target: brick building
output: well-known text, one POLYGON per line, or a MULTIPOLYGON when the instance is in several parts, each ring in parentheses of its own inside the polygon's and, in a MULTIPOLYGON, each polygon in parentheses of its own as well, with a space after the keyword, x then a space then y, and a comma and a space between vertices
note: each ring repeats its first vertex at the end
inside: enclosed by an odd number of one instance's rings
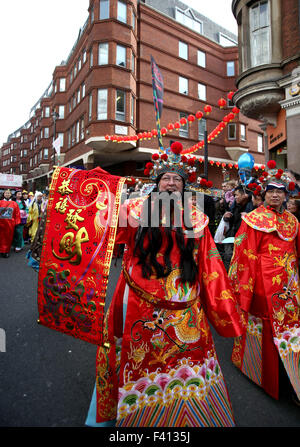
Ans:
MULTIPOLYGON (((139 138, 136 142, 127 138, 117 143, 107 139, 106 135, 127 136, 140 135, 155 128, 151 72, 151 55, 155 60, 164 78, 164 102, 161 126, 167 128, 170 123, 180 122, 181 118, 204 110, 204 106, 210 104, 212 111, 189 125, 181 125, 178 130, 167 130, 162 141, 166 148, 175 139, 181 141, 184 148, 193 146, 203 139, 205 128, 209 135, 227 114, 231 112, 234 105, 227 97, 229 92, 235 90, 235 82, 238 65, 237 37, 178 0, 157 1, 117 0, 90 0, 88 16, 66 61, 54 68, 52 81, 37 103, 32 108, 28 122, 9 136, 7 142, 3 145, 0 171, 23 175, 26 187, 32 190, 45 188, 49 184, 54 164, 89 169, 99 165, 113 174, 143 177, 144 166, 158 146, 156 138, 139 138), (60 136, 62 144, 59 157, 54 151, 52 142, 60 136), (221 109, 217 103, 221 97, 226 98, 226 106, 221 109)), ((259 126, 259 122, 240 113, 235 115, 222 132, 208 144, 209 167, 208 174, 216 186, 220 186, 223 176, 221 164, 226 165, 226 176, 237 177, 237 171, 232 167, 243 152, 251 152, 258 165, 265 162, 263 143, 263 132, 259 126)), ((203 148, 194 153, 198 158, 203 158, 203 148)))
POLYGON ((232 10, 238 24, 239 68, 239 74, 236 81, 238 89, 233 98, 236 104, 246 116, 262 120, 265 139, 265 146, 266 160, 275 159, 278 167, 291 169, 300 175, 300 154, 299 150, 300 126, 300 0, 264 0, 260 1, 240 0, 232 0, 232 10))

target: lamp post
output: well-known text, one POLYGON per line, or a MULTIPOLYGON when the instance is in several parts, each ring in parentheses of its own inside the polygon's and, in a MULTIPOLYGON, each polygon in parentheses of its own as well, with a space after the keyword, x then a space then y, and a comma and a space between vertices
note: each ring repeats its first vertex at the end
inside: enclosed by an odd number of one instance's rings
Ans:
MULTIPOLYGON (((56 138, 56 121, 59 117, 59 113, 54 109, 52 110, 53 126, 53 144, 56 138)), ((53 146, 54 154, 54 164, 55 162, 55 152, 56 152, 54 147, 53 146)))
POLYGON ((205 128, 204 133, 204 174, 206 179, 208 179, 208 144, 207 131, 205 128))

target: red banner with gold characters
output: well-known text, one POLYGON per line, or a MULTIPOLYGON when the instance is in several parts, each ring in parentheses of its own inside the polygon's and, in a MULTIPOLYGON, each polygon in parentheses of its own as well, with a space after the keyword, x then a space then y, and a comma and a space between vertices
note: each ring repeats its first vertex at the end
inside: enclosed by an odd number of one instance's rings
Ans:
POLYGON ((102 344, 105 297, 117 226, 121 194, 125 179, 121 177, 113 176, 99 168, 88 171, 61 167, 57 167, 54 171, 50 188, 45 231, 39 271, 38 288, 38 300, 39 322, 50 328, 98 345, 102 344))

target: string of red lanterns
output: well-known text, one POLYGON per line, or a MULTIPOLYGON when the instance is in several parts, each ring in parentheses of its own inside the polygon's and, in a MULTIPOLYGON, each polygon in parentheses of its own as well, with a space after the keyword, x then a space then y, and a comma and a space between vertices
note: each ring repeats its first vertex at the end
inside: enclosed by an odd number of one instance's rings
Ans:
MULTIPOLYGON (((163 136, 175 130, 179 130, 181 126, 185 126, 188 122, 189 126, 196 120, 200 121, 203 118, 204 114, 209 115, 212 111, 212 106, 207 104, 203 107, 204 113, 200 110, 195 113, 195 115, 189 114, 187 118, 183 117, 174 123, 170 123, 165 127, 161 127, 161 135, 163 136)), ((145 140, 157 137, 158 133, 157 129, 153 129, 152 131, 147 131, 129 136, 106 135, 104 140, 118 143, 132 141, 145 140)), ((239 109, 234 105, 231 112, 224 116, 221 122, 216 127, 207 137, 208 144, 216 138, 235 117, 239 113, 239 109)), ((204 147, 205 141, 201 140, 194 145, 183 150, 182 155, 190 154, 204 147)), ((232 168, 239 169, 237 164, 228 163, 210 160, 209 162, 211 166, 215 164, 216 166, 224 168, 228 166, 231 170, 232 168)), ((218 100, 218 105, 221 109, 226 106, 227 102, 223 97, 218 100)), ((235 93, 232 91, 228 93, 227 97, 230 101, 235 93)), ((263 164, 260 168, 258 165, 254 165, 254 170, 265 169, 263 164)), ((199 163, 204 161, 200 156, 199 163)))

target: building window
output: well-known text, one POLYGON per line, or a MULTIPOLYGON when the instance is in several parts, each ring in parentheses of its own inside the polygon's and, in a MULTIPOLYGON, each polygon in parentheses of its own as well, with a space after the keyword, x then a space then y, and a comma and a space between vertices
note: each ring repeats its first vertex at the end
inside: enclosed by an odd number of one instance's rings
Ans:
POLYGON ((49 138, 49 129, 50 128, 46 127, 44 129, 44 138, 49 138))
POLYGON ((94 5, 93 7, 92 5, 90 14, 91 20, 92 23, 94 20, 94 5))
POLYGON ((179 41, 179 57, 184 59, 187 60, 188 60, 188 45, 185 43, 181 41, 179 41))
POLYGON ((133 95, 131 95, 131 122, 132 126, 134 124, 135 108, 135 99, 133 95))
POLYGON ((59 83, 59 90, 62 92, 66 90, 66 79, 64 78, 60 78, 59 83))
POLYGON ((117 45, 116 54, 116 64, 119 66, 126 67, 126 47, 120 46, 122 45, 117 45))
MULTIPOLYGON (((179 129, 179 136, 183 137, 188 138, 189 134, 188 125, 188 121, 187 123, 183 125, 181 123, 181 127, 179 129)), ((180 112, 180 121, 182 118, 186 118, 187 120, 187 114, 183 112, 180 112)))
POLYGON ((188 79, 183 77, 179 76, 179 93, 183 94, 188 95, 188 79))
POLYGON ((90 54, 90 67, 94 66, 93 65, 93 50, 91 47, 90 54))
POLYGON ((85 85, 83 82, 82 87, 82 93, 81 91, 82 99, 85 95, 85 85))
POLYGON ((228 61, 227 64, 227 76, 234 76, 235 74, 235 65, 234 61, 228 61))
POLYGON ((108 43, 100 43, 98 49, 98 65, 103 65, 108 64, 108 43))
POLYGON ((182 10, 176 7, 176 20, 185 26, 197 32, 202 34, 203 32, 203 26, 202 22, 197 19, 189 8, 185 11, 182 10))
POLYGON ((259 134, 257 137, 257 148, 258 152, 263 152, 263 136, 259 134))
POLYGON ((50 107, 45 107, 44 112, 44 117, 50 117, 50 107))
POLYGON ((123 1, 118 1, 117 18, 120 21, 124 23, 127 23, 127 7, 126 3, 122 2, 123 1))
MULTIPOLYGON (((92 118, 92 94, 90 94, 89 97, 89 122, 92 118)), ((72 143, 73 141, 73 136, 72 138, 72 143)))
POLYGON ((136 25, 136 16, 134 10, 132 10, 132 25, 133 31, 135 31, 136 25))
POLYGON ((205 68, 206 66, 206 53, 200 50, 198 50, 197 53, 197 64, 200 66, 205 68))
POLYGON ((48 159, 48 148, 44 148, 44 159, 48 159))
POLYGON ((63 147, 64 143, 64 133, 58 133, 58 137, 60 140, 61 147, 63 147))
POLYGON ((229 123, 228 126, 228 139, 231 140, 236 140, 236 124, 234 123, 229 123))
POLYGON ((100 12, 99 16, 100 20, 108 19, 109 17, 109 0, 100 0, 100 12))
POLYGON ((132 53, 132 60, 131 65, 132 73, 135 74, 135 56, 133 52, 132 53))
POLYGON ((82 117, 80 121, 81 125, 80 123, 81 128, 80 131, 81 139, 84 139, 84 117, 82 117))
POLYGON ((204 140, 204 131, 207 130, 207 124, 206 119, 203 119, 202 117, 202 119, 198 121, 198 137, 199 141, 202 140, 204 140))
POLYGON ((256 66, 269 63, 270 61, 270 27, 269 10, 268 1, 258 1, 254 6, 250 8, 250 36, 251 58, 251 66, 256 66))
POLYGON ((240 137, 242 141, 246 141, 246 126, 244 124, 240 124, 240 137))
POLYGON ((76 141, 78 144, 80 137, 80 124, 78 120, 76 123, 76 141))
POLYGON ((125 92, 121 90, 117 90, 116 93, 116 119, 121 121, 125 121, 125 112, 126 98, 126 94, 125 92))
POLYGON ((206 86, 204 84, 198 83, 198 98, 201 100, 206 101, 206 86))
POLYGON ((63 105, 59 105, 58 107, 59 119, 64 119, 65 110, 65 106, 63 105))
POLYGON ((100 120, 106 120, 107 118, 107 103, 108 93, 107 89, 98 89, 97 115, 97 119, 100 120))
POLYGON ((227 107, 230 108, 234 107, 234 103, 233 103, 232 99, 227 98, 227 107))

